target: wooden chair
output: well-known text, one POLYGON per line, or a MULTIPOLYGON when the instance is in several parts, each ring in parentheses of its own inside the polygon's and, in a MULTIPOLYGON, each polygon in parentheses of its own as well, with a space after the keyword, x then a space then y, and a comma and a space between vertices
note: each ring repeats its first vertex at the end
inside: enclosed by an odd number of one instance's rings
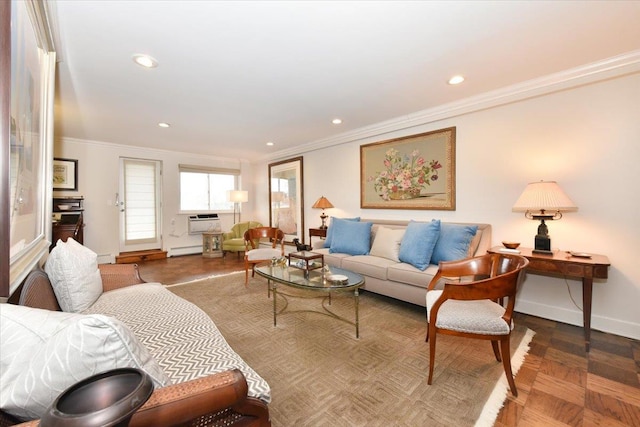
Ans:
POLYGON ((270 260, 275 257, 278 258, 284 256, 284 234, 282 230, 272 227, 258 227, 247 230, 244 234, 245 246, 245 285, 248 285, 248 279, 249 267, 251 267, 253 278, 255 273, 254 268, 256 264, 270 260), (259 242, 267 238, 272 247, 259 247, 259 242), (277 248, 279 242, 280 249, 277 248))
POLYGON ((437 273, 427 287, 426 304, 428 327, 426 341, 430 342, 430 355, 428 385, 432 383, 437 333, 487 340, 491 341, 494 354, 498 362, 502 361, 506 377, 513 395, 518 396, 511 368, 510 336, 513 325, 512 317, 517 287, 523 276, 523 271, 529 261, 522 256, 505 254, 488 254, 483 256, 456 261, 441 262, 437 273), (436 290, 436 285, 444 283, 442 290, 436 290), (501 304, 507 299, 506 308, 501 304))

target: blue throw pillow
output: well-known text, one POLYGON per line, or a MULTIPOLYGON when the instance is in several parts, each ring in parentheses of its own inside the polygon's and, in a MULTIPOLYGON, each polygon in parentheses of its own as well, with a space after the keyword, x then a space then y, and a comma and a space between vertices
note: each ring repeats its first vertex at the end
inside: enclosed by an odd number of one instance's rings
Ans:
POLYGON ((331 253, 343 253, 353 255, 367 255, 370 250, 372 223, 368 222, 350 221, 337 221, 331 226, 334 227, 333 239, 329 251, 331 253))
POLYGON ((423 271, 427 268, 431 260, 433 251, 440 233, 440 220, 433 220, 427 223, 410 221, 407 227, 400 246, 399 257, 400 261, 407 263, 423 271))
POLYGON ((354 221, 358 222, 360 221, 360 217, 350 218, 340 218, 332 217, 331 220, 330 226, 328 227, 324 245, 325 248, 330 248, 333 238, 333 231, 336 227, 333 227, 336 222, 343 221, 354 221))
POLYGON ((470 244, 477 231, 478 226, 472 226, 442 223, 440 230, 440 235, 434 249, 431 262, 436 265, 441 261, 450 261, 463 259, 468 257, 468 252, 470 244))

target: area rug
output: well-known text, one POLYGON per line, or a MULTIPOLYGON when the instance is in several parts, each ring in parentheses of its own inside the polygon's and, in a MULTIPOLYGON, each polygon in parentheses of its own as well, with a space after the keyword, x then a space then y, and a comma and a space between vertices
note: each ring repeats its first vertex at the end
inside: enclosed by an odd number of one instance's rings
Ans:
MULTIPOLYGON (((278 316, 277 327, 273 326, 273 296, 268 299, 266 279, 252 278, 247 288, 244 284, 244 272, 170 286, 171 291, 199 306, 212 318, 234 350, 271 385, 273 401, 269 406, 273 426, 492 426, 508 390, 501 362, 495 361, 490 342, 438 335, 433 384, 427 385, 429 359, 424 308, 364 291, 360 296, 360 339, 356 338, 354 326, 317 313, 287 313, 278 316)), ((517 325, 512 335, 513 369, 517 372, 527 352, 533 331, 517 325)), ((337 313, 353 319, 353 294, 338 294, 333 296, 331 306, 337 313)), ((319 309, 321 299, 288 298, 288 310, 319 309)))

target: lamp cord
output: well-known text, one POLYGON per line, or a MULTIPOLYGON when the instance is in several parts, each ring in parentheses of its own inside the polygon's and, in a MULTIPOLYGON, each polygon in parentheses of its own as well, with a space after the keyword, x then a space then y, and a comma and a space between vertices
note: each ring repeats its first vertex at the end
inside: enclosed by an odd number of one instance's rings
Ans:
POLYGON ((563 276, 567 289, 569 296, 574 305, 579 311, 583 312, 583 308, 582 308, 577 304, 572 295, 570 287, 568 283, 567 276, 563 276))

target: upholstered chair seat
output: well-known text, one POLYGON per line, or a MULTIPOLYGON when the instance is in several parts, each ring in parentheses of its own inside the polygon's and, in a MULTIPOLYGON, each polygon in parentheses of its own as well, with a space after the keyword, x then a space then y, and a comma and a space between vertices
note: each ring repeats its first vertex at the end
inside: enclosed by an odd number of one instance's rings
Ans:
POLYGON ((284 256, 284 234, 282 230, 272 227, 259 227, 249 229, 244 233, 245 251, 245 285, 248 285, 248 277, 249 269, 251 268, 253 278, 255 273, 254 268, 256 264, 284 256), (268 243, 271 247, 260 247, 260 242, 268 243))
POLYGON ((223 233, 222 240, 222 245, 223 255, 227 252, 236 252, 239 254, 245 251, 244 233, 251 228, 262 227, 262 223, 255 221, 247 221, 245 222, 241 222, 234 225, 229 232, 223 233))

